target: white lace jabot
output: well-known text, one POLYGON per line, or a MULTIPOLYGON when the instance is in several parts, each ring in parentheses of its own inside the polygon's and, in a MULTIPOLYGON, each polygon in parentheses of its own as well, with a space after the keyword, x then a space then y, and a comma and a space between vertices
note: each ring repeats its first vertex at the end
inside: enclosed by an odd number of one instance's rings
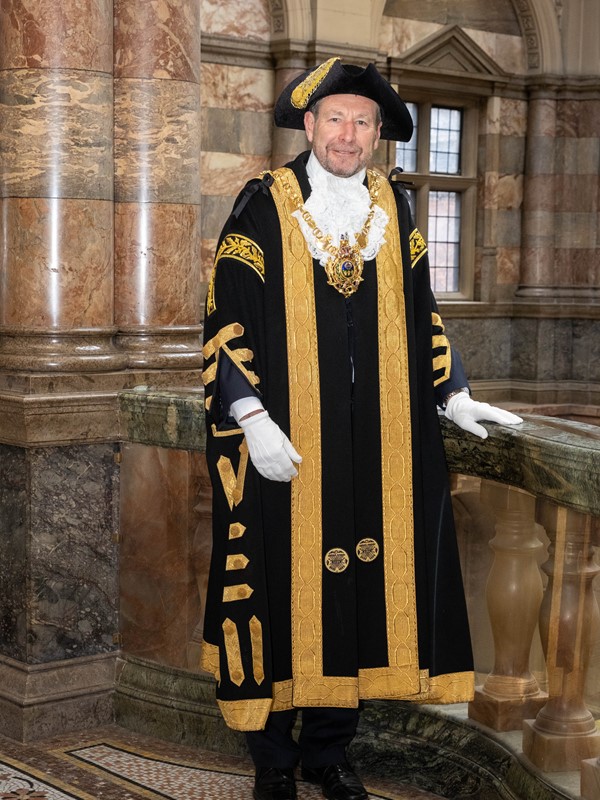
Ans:
MULTIPOLYGON (((354 244, 369 214, 371 200, 368 189, 364 184, 366 169, 348 178, 334 176, 323 168, 315 155, 311 152, 307 165, 307 173, 311 188, 311 194, 303 206, 314 220, 318 228, 326 235, 330 235, 332 243, 337 247, 343 235, 347 235, 350 245, 354 244)), ((361 252, 365 261, 373 259, 385 241, 384 235, 389 218, 385 211, 379 206, 375 204, 375 212, 370 226, 367 245, 361 252)), ((312 256, 324 266, 330 258, 329 254, 323 251, 307 223, 302 218, 299 210, 292 214, 297 218, 312 256)))

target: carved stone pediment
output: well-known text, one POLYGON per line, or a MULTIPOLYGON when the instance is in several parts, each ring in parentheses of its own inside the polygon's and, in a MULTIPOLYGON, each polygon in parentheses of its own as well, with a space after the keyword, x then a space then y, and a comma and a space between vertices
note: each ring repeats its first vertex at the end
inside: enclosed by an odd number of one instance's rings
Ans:
POLYGON ((423 40, 400 56, 398 62, 406 66, 416 66, 454 74, 459 73, 473 75, 495 77, 503 77, 508 74, 459 26, 448 26, 423 40))

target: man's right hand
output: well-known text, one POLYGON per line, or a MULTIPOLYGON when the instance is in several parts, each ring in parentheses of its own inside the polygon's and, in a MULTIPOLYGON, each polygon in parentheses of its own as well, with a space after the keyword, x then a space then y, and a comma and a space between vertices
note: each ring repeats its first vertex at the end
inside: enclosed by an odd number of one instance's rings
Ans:
POLYGON ((292 477, 298 476, 298 472, 294 464, 299 464, 302 460, 288 438, 279 427, 269 416, 268 411, 264 410, 258 413, 254 412, 240 419, 238 423, 243 430, 246 438, 250 458, 254 466, 261 475, 269 480, 289 482, 292 477))

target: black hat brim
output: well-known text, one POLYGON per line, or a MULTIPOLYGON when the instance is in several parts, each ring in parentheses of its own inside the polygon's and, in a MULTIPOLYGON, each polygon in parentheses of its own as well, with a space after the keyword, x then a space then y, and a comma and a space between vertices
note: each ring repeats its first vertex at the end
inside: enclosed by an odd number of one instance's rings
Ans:
POLYGON ((329 61, 300 75, 284 88, 276 103, 274 111, 275 124, 279 127, 304 130, 304 115, 315 102, 329 95, 344 94, 353 94, 366 97, 377 103, 381 109, 382 119, 381 138, 402 141, 409 141, 413 132, 413 121, 406 105, 389 83, 378 71, 373 63, 364 68, 343 63, 337 58, 329 61))

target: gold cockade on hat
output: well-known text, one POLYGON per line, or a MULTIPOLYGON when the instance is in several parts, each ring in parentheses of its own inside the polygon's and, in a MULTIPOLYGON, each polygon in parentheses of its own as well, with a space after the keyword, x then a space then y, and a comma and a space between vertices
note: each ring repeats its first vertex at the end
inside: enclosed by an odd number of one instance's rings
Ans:
POLYGON ((301 109, 306 108, 311 97, 337 61, 340 61, 340 57, 334 57, 323 63, 310 73, 301 83, 296 86, 291 95, 291 104, 296 108, 301 109))

